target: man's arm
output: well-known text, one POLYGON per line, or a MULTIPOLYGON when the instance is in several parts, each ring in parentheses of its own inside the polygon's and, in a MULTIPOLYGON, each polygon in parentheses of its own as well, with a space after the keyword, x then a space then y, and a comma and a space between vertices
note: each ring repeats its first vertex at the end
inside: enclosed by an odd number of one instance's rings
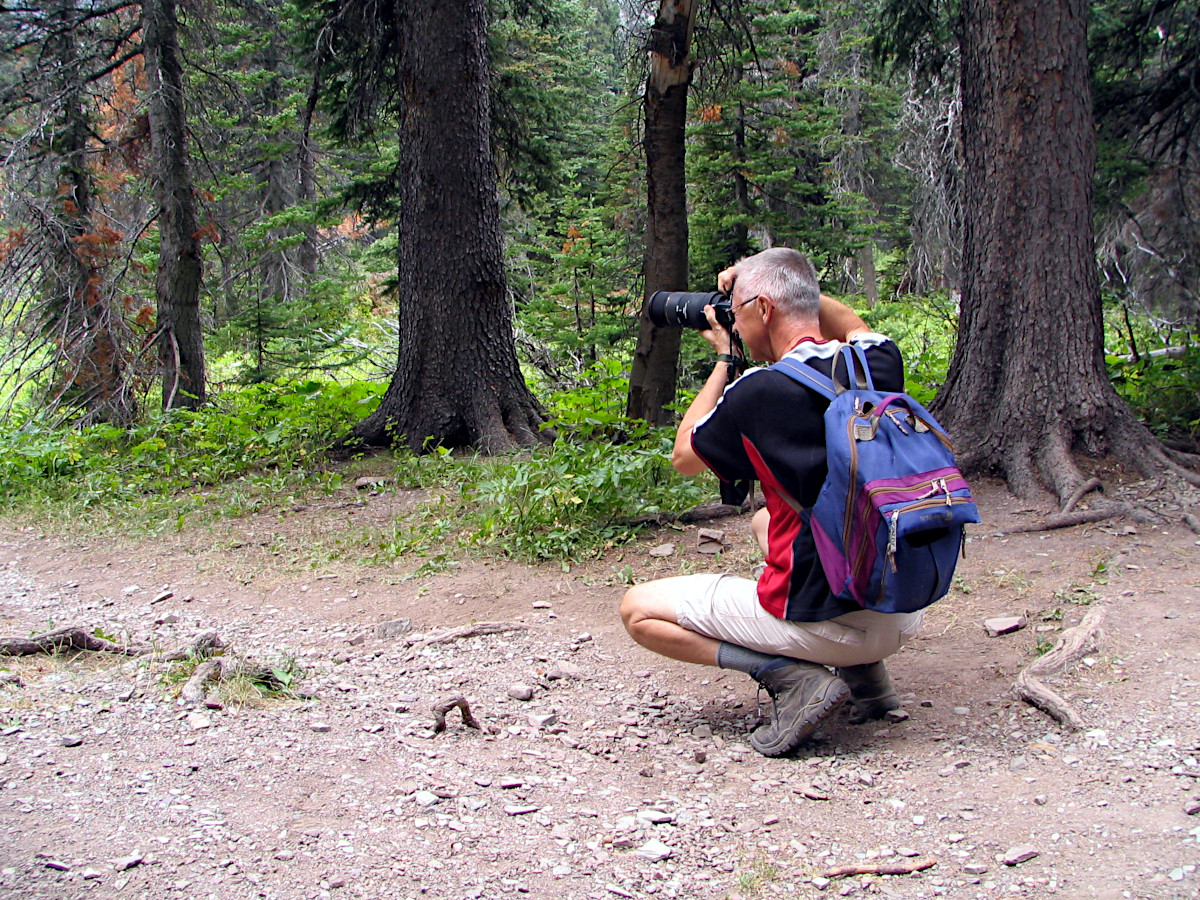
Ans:
POLYGON ((672 465, 682 475, 695 475, 703 472, 708 468, 706 464, 696 453, 692 446, 691 439, 692 431, 696 423, 715 408, 722 395, 728 380, 728 362, 716 362, 712 373, 687 410, 677 430, 672 456, 672 465))

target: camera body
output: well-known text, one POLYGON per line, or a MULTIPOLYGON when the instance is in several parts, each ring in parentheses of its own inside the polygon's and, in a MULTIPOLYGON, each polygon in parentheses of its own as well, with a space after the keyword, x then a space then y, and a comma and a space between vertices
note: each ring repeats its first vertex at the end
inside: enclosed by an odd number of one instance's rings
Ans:
POLYGON ((698 330, 705 330, 711 327, 704 313, 704 306, 711 305, 714 309, 718 323, 727 329, 732 327, 734 320, 731 297, 719 292, 692 292, 658 291, 650 296, 647 311, 650 321, 657 327, 686 327, 698 330))

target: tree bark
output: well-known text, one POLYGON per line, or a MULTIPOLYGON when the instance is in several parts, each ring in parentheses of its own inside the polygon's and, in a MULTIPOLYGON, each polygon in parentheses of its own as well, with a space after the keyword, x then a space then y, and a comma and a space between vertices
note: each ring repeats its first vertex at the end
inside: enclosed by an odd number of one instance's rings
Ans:
MULTIPOLYGON (((691 78, 690 45, 695 14, 700 0, 662 0, 649 46, 651 71, 646 85, 644 143, 647 162, 647 192, 648 212, 644 265, 645 301, 657 290, 686 290, 688 274, 688 232, 685 169, 685 130, 688 88, 691 78)), ((644 301, 638 340, 632 367, 627 415, 655 424, 666 424, 672 417, 667 407, 674 401, 681 332, 678 328, 657 328, 649 322, 644 301)))
POLYGON ((1092 233, 1093 173, 1096 152, 1086 42, 1087 0, 964 0, 962 7, 962 134, 965 160, 963 286, 959 338, 943 389, 933 407, 955 439, 960 463, 966 471, 999 473, 1017 495, 1028 496, 1046 486, 1064 502, 1084 479, 1071 454, 1078 451, 1093 455, 1110 453, 1146 472, 1154 463, 1146 449, 1154 442, 1113 389, 1103 362, 1101 302, 1092 233))
POLYGON ((177 35, 176 0, 142 0, 142 28, 148 99, 147 105, 153 170, 159 213, 160 254, 156 285, 157 307, 157 332, 164 408, 198 408, 205 399, 205 364, 199 305, 201 281, 201 255, 192 184, 188 164, 183 79, 177 35))
POLYGON ((399 74, 403 105, 400 130, 400 205, 398 267, 400 342, 398 366, 380 406, 343 441, 346 446, 404 444, 417 451, 434 446, 472 446, 491 453, 541 441, 542 414, 523 379, 516 358, 512 316, 503 267, 495 173, 489 135, 489 70, 486 46, 486 0, 469 0, 453 6, 439 0, 409 0, 397 6, 400 51, 399 74))

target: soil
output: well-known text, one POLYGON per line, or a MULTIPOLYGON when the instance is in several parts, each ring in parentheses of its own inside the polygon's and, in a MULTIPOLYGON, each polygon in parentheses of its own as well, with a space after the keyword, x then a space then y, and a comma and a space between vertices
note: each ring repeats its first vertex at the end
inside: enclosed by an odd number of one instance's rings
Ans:
POLYGON ((440 572, 412 577, 419 559, 367 564, 326 553, 331 535, 384 526, 423 495, 386 489, 324 498, 148 539, 44 533, 12 526, 0 534, 0 634, 25 635, 71 624, 166 651, 215 629, 233 655, 304 673, 293 696, 238 704, 230 695, 188 705, 178 695, 189 665, 106 653, 69 653, 4 660, 0 688, 0 898, 485 898, 524 894, 536 898, 804 898, 865 893, 896 897, 1195 898, 1200 891, 1200 540, 1179 519, 1200 500, 1189 488, 1132 482, 1103 472, 1109 491, 1150 506, 1164 517, 1162 526, 1103 523, 1050 532, 1003 534, 1053 511, 1009 496, 997 483, 975 485, 986 523, 974 529, 952 594, 929 610, 922 634, 888 662, 908 718, 854 725, 842 714, 792 759, 760 758, 746 740, 761 711, 752 680, 740 673, 694 667, 655 657, 629 641, 616 614, 625 583, 689 570, 752 570, 749 516, 704 523, 728 533, 720 558, 698 553, 696 527, 661 530, 572 569, 466 558, 440 572), (1049 684, 1075 708, 1088 727, 1072 732, 1012 695, 1015 676, 1062 633, 1095 608, 1106 612, 1100 647, 1049 684), (433 704, 463 695, 482 729, 467 728, 454 708, 442 733, 433 732, 433 704), (497 621, 522 628, 431 643, 450 627, 497 621), (925 866, 916 874, 835 876, 838 866, 925 866), (982 623, 996 616, 1024 616, 1027 624, 1014 633, 991 637, 982 623))

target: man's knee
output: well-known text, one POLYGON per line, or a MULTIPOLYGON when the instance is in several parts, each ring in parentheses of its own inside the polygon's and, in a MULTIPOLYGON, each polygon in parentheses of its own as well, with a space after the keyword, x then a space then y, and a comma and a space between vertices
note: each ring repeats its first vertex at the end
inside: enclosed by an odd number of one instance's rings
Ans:
POLYGON ((675 622, 674 604, 656 588, 656 582, 651 581, 633 586, 623 596, 620 607, 620 615, 627 631, 636 637, 635 631, 641 623, 649 619, 675 622))

